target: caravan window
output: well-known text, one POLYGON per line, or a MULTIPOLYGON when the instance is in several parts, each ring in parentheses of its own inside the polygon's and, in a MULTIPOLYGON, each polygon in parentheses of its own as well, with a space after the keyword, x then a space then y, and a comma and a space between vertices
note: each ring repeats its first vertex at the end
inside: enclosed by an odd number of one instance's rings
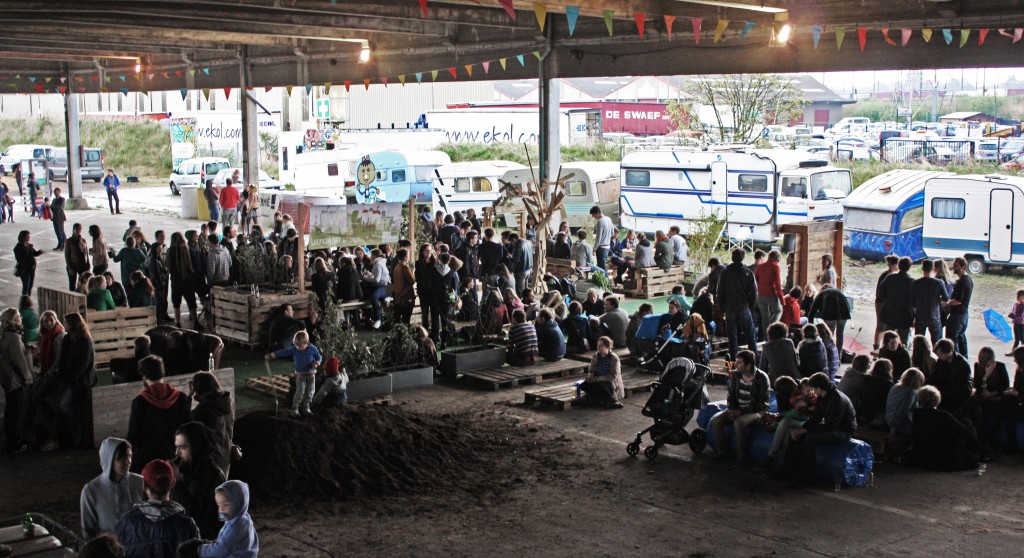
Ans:
POLYGON ((402 183, 406 182, 406 171, 403 169, 397 170, 392 171, 392 183, 402 183))
POLYGON ((965 200, 952 198, 933 198, 931 206, 931 214, 933 218, 940 219, 963 219, 965 216, 965 200))
POLYGON ((650 186, 651 182, 650 171, 642 170, 626 170, 626 186, 650 186))
POLYGON ((586 195, 587 191, 586 187, 586 183, 582 181, 570 181, 565 184, 567 195, 572 196, 581 196, 586 195))
POLYGON ((908 210, 904 213, 900 221, 899 232, 903 232, 923 226, 924 211, 922 206, 908 210))
POLYGON ((738 181, 738 187, 740 192, 767 192, 768 186, 768 180, 766 175, 750 175, 740 174, 738 181))
POLYGON ((434 170, 441 165, 435 165, 433 166, 418 166, 414 167, 416 182, 432 182, 434 170))
POLYGON ((470 192, 470 178, 456 178, 454 181, 454 191, 461 193, 470 192))
POLYGON ((787 197, 806 198, 807 190, 807 177, 783 177, 782 180, 781 195, 787 197))
POLYGON ((850 174, 842 171, 832 171, 828 172, 815 173, 811 177, 811 199, 817 200, 840 199, 847 197, 851 191, 850 174))
POLYGON ((489 179, 485 178, 473 178, 473 192, 490 192, 493 190, 493 186, 489 179))
POLYGON ((339 172, 338 166, 337 163, 332 163, 328 164, 327 169, 328 176, 338 176, 339 172))
POLYGON ((844 219, 844 227, 849 230, 866 231, 885 233, 891 232, 893 217, 893 213, 885 211, 872 210, 855 208, 846 208, 844 219))

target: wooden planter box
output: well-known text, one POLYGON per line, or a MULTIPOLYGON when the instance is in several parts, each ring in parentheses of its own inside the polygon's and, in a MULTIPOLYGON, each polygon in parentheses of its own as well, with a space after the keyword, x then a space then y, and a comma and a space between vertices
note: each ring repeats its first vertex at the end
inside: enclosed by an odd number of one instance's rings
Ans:
POLYGON ((506 347, 499 345, 489 345, 485 346, 468 347, 441 352, 440 369, 446 377, 455 378, 461 372, 503 366, 506 360, 506 347))
POLYGON ((433 385, 434 371, 433 367, 421 365, 409 365, 386 370, 392 376, 392 391, 398 391, 408 389, 414 389, 433 385))
POLYGON ((249 347, 254 348, 266 345, 268 332, 270 314, 281 305, 287 303, 293 305, 295 318, 300 320, 306 317, 309 303, 309 294, 298 293, 287 294, 283 291, 261 291, 260 298, 250 294, 248 288, 243 286, 238 288, 214 287, 210 294, 213 319, 213 333, 226 341, 230 340, 249 347))
POLYGON ((356 401, 378 397, 389 396, 392 392, 392 377, 389 373, 381 376, 355 379, 349 381, 347 387, 348 397, 350 401, 356 401))
POLYGON ((87 310, 85 316, 93 340, 95 365, 99 369, 107 369, 111 359, 130 357, 134 355, 134 340, 157 325, 156 312, 155 307, 139 307, 137 308, 118 308, 114 310, 100 312, 87 310))

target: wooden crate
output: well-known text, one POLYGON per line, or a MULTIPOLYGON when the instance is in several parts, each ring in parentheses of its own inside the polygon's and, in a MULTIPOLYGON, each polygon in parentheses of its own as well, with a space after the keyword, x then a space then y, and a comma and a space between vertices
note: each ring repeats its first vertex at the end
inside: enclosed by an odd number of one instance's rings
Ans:
POLYGON ((46 311, 54 311, 61 322, 64 323, 64 316, 70 313, 84 313, 86 310, 87 299, 86 295, 62 289, 57 289, 40 286, 37 289, 36 305, 39 315, 46 311))
POLYGON ((261 292, 260 297, 253 296, 248 291, 222 287, 214 287, 211 291, 211 303, 213 318, 213 333, 226 341, 230 340, 253 349, 266 344, 270 317, 273 311, 283 304, 291 304, 294 310, 295 318, 300 320, 306 317, 311 295, 300 293, 290 294, 274 292, 261 292))
POLYGON ((586 372, 587 364, 569 359, 564 359, 556 362, 539 361, 534 365, 522 367, 508 366, 468 371, 463 373, 464 377, 486 385, 497 391, 502 386, 515 387, 521 384, 535 384, 575 375, 580 375, 586 372))
POLYGON ((545 271, 553 276, 561 278, 570 276, 574 273, 576 268, 574 260, 557 258, 547 257, 545 271))
MULTIPOLYGON (((524 394, 524 404, 528 406, 537 405, 541 407, 550 407, 560 410, 565 410, 566 406, 571 406, 581 403, 582 398, 576 396, 576 382, 528 390, 524 394)), ((647 374, 632 373, 623 375, 624 393, 624 398, 628 398, 637 393, 650 391, 655 378, 647 374)))
POLYGON ((647 299, 669 295, 674 287, 683 285, 686 277, 683 266, 679 265, 674 265, 667 272, 658 267, 642 268, 635 271, 632 286, 621 288, 624 294, 631 297, 647 299))
MULTIPOLYGON (((98 448, 104 438, 113 436, 123 438, 127 436, 132 401, 143 389, 143 381, 97 386, 91 389, 93 439, 94 446, 98 448)), ((222 389, 230 393, 234 401, 234 372, 232 368, 214 370, 213 374, 218 380, 222 389)), ((192 374, 165 377, 164 382, 188 394, 187 382, 192 379, 192 374)))
POLYGON ((134 340, 157 325, 156 312, 155 307, 139 307, 137 308, 118 308, 114 310, 100 312, 87 310, 85 316, 94 344, 95 366, 99 369, 107 368, 112 358, 127 358, 134 355, 134 340))

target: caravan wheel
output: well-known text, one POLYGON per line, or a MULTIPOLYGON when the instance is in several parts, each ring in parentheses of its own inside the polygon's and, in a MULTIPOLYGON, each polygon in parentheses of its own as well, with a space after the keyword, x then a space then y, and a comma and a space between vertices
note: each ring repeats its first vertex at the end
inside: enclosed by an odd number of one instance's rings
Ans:
POLYGON ((978 256, 969 256, 967 259, 967 270, 971 275, 975 275, 985 273, 987 267, 984 259, 978 256))

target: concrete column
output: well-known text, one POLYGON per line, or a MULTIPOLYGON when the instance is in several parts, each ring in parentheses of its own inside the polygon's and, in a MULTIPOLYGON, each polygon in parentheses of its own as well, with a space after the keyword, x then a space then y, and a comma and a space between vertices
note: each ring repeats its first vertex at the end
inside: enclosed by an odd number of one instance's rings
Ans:
MULTIPOLYGON (((554 57, 550 55, 553 45, 552 32, 553 18, 549 17, 546 23, 546 29, 549 35, 549 49, 542 58, 539 67, 539 159, 538 163, 539 171, 538 179, 543 184, 545 179, 556 180, 561 161, 560 156, 560 83, 557 76, 557 71, 554 67, 554 57)), ((549 193, 544 198, 549 200, 549 193)))
MULTIPOLYGON (((67 155, 67 189, 66 196, 69 200, 74 199, 80 199, 82 195, 80 148, 80 139, 78 95, 73 93, 70 84, 64 97, 65 107, 65 120, 67 155)), ((69 66, 65 66, 66 83, 71 84, 74 83, 69 66)), ((75 207, 73 202, 69 207, 75 207)))
POLYGON ((251 80, 248 59, 248 46, 242 46, 240 56, 240 85, 242 128, 242 174, 246 182, 259 185, 259 149, 257 119, 257 109, 256 104, 247 90, 251 80))

